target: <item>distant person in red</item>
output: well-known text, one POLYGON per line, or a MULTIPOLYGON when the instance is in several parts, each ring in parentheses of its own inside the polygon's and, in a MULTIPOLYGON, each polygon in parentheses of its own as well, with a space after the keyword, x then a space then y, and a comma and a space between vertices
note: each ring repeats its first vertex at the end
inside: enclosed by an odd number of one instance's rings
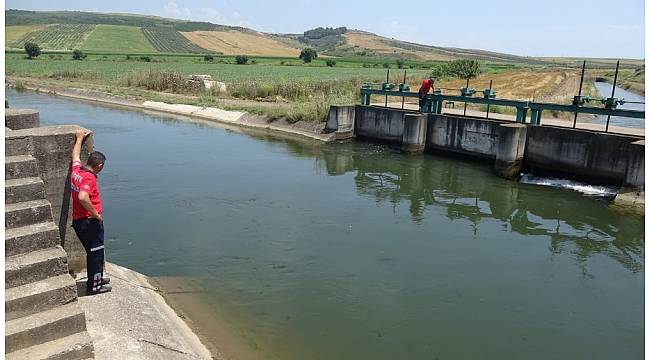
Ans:
POLYGON ((71 192, 73 207, 72 215, 73 219, 72 225, 87 254, 87 294, 92 295, 111 291, 110 279, 103 277, 104 261, 104 227, 102 215, 102 202, 96 176, 103 170, 106 158, 102 153, 95 151, 90 154, 85 166, 81 164, 80 155, 83 139, 90 133, 83 130, 78 130, 72 152, 71 192))
POLYGON ((419 93, 419 111, 422 112, 425 110, 426 97, 429 91, 434 89, 434 79, 432 78, 427 78, 429 79, 424 79, 420 88, 419 93))

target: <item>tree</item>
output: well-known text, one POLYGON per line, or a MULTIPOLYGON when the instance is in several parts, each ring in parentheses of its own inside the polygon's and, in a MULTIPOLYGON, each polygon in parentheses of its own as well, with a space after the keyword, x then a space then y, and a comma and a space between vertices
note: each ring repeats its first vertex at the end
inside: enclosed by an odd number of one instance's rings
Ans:
POLYGON ((400 59, 397 59, 396 62, 398 69, 403 69, 405 64, 404 60, 400 59))
POLYGON ((35 43, 31 42, 25 42, 24 47, 25 51, 28 56, 29 60, 37 57, 41 54, 41 50, 39 45, 35 43))
POLYGON ((460 59, 436 65, 430 74, 430 76, 435 78, 454 77, 468 80, 477 77, 481 72, 480 64, 477 60, 464 59, 460 59))
POLYGON ((304 63, 309 63, 318 56, 317 52, 313 49, 309 48, 304 48, 301 52, 298 58, 303 60, 304 63))
POLYGON ((326 66, 331 67, 337 66, 336 65, 336 61, 331 59, 327 59, 329 60, 326 60, 326 66))
POLYGON ((464 59, 457 60, 451 61, 448 65, 450 75, 466 80, 474 78, 478 76, 481 72, 480 63, 476 60, 464 59))
POLYGON ((236 64, 238 64, 242 65, 247 63, 249 59, 248 58, 247 56, 243 55, 237 55, 235 59, 236 60, 236 64))
POLYGON ((76 49, 74 51, 73 49, 72 56, 73 60, 82 60, 86 58, 88 56, 81 51, 82 50, 76 49))
POLYGON ((209 54, 205 54, 203 58, 204 58, 204 61, 209 62, 213 61, 214 58, 213 55, 209 54))

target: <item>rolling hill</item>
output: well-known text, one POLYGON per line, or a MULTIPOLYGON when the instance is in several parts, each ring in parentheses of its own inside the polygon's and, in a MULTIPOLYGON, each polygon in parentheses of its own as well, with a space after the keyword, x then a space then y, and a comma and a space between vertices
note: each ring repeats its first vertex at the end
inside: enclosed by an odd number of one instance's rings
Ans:
MULTIPOLYGON (((220 25, 207 22, 188 21, 141 15, 96 13, 72 11, 39 11, 5 10, 5 49, 21 49, 26 41, 36 42, 45 50, 64 50, 80 49, 91 52, 130 53, 144 54, 155 53, 211 53, 229 55, 243 55, 289 57, 296 57, 302 48, 309 47, 317 49, 320 54, 350 58, 377 58, 428 61, 444 61, 466 58, 495 63, 540 64, 558 64, 576 66, 577 62, 567 59, 526 57, 483 50, 442 47, 413 43, 385 37, 365 31, 340 28, 319 28, 308 30, 301 34, 275 34, 265 33, 242 27, 220 25)), ((632 60, 635 64, 643 62, 632 60)))

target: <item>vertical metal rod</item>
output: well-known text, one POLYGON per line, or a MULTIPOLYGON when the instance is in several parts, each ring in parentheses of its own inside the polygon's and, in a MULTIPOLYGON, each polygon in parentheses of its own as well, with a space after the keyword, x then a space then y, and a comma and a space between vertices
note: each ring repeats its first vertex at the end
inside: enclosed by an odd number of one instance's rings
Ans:
MULTIPOLYGON (((386 83, 390 82, 389 81, 389 71, 391 70, 387 69, 386 83)), ((387 96, 386 94, 385 101, 385 107, 387 107, 388 94, 387 96)))
MULTIPOLYGON (((463 115, 466 116, 467 102, 465 102, 464 105, 464 110, 463 115)), ((469 79, 468 77, 466 84, 466 89, 469 89, 469 79)))
MULTIPOLYGON (((406 69, 404 72, 403 84, 407 83, 406 82, 406 69)), ((406 97, 402 96, 402 104, 401 108, 404 109, 404 104, 405 98, 406 97)))
MULTIPOLYGON (((487 104, 486 119, 490 118, 489 117, 490 105, 489 103, 487 104)), ((490 89, 491 91, 492 87, 493 80, 490 80, 489 90, 490 89)))
MULTIPOLYGON (((581 96, 581 92, 582 90, 584 77, 586 64, 586 60, 583 60, 583 63, 581 76, 579 90, 578 96, 581 96)), ((575 112, 574 117, 573 128, 577 128, 576 127, 578 112, 575 112)))
MULTIPOLYGON (((620 60, 618 60, 616 66, 616 68, 614 80, 612 88, 611 98, 614 98, 615 91, 618 73, 619 70, 620 60)), ((608 132, 608 128, 610 120, 610 115, 608 115, 607 118, 606 127, 605 132, 608 132)))

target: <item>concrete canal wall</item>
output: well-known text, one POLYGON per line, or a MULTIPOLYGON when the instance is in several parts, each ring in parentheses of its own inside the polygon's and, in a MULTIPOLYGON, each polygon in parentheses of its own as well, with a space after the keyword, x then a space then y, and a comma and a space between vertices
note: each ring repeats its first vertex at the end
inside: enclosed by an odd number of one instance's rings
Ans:
POLYGON ((536 126, 497 120, 441 114, 422 114, 412 111, 372 106, 356 105, 353 119, 349 118, 349 112, 332 107, 328 124, 335 132, 336 117, 340 112, 345 118, 342 122, 346 124, 353 123, 354 137, 396 144, 408 151, 432 151, 451 152, 494 161, 495 170, 499 176, 515 179, 524 168, 556 173, 593 183, 617 184, 640 188, 644 188, 644 142, 640 137, 550 126, 536 126))
MULTIPOLYGON (((525 160, 527 166, 574 175, 584 179, 595 179, 601 182, 620 184, 625 182, 629 164, 634 168, 639 167, 633 163, 642 160, 635 157, 632 144, 640 139, 630 136, 574 129, 545 126, 530 126, 528 130, 525 160)), ((639 182, 637 178, 634 182, 639 182)))
MULTIPOLYGON (((45 190, 45 197, 51 204, 53 219, 59 230, 61 245, 67 252, 69 268, 76 273, 85 268, 85 250, 71 227, 72 219, 71 213, 72 209, 70 193, 70 169, 71 163, 70 156, 75 137, 75 131, 80 127, 72 125, 26 128, 25 126, 39 125, 31 120, 25 122, 14 119, 13 114, 8 112, 5 121, 6 127, 18 129, 6 132, 5 137, 5 148, 6 156, 31 156, 35 160, 38 173, 44 184, 45 190)), ((93 140, 91 134, 82 146, 82 157, 84 161, 93 149, 93 140)), ((36 119, 38 119, 38 113, 32 110, 36 119)), ((25 110, 19 113, 23 117, 25 110)))

